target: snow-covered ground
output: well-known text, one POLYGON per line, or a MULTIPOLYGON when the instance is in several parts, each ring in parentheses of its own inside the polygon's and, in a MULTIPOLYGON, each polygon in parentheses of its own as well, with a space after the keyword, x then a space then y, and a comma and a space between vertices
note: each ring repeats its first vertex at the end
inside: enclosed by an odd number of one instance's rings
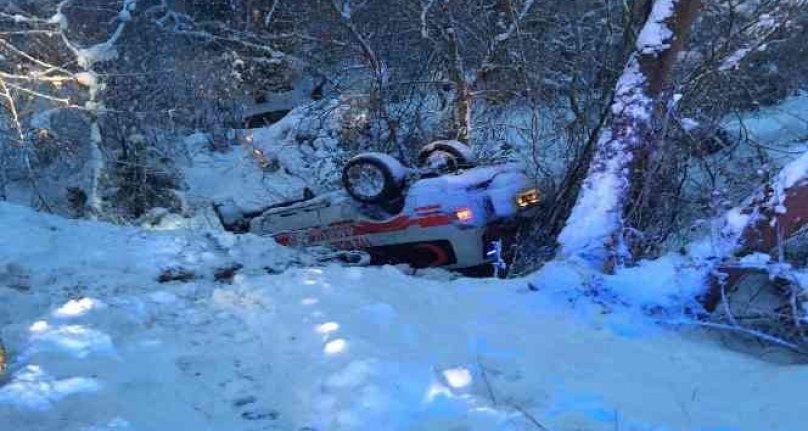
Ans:
MULTIPOLYGON (((190 135, 183 144, 190 157, 183 171, 193 217, 160 224, 160 233, 45 215, 0 202, 0 337, 12 355, 8 374, 0 379, 0 430, 307 430, 603 430, 800 431, 806 429, 808 367, 781 365, 724 348, 715 337, 703 332, 685 315, 706 267, 685 256, 671 255, 603 278, 572 262, 554 261, 527 278, 503 281, 460 278, 436 269, 409 276, 401 267, 360 268, 313 264, 315 258, 252 235, 236 236, 218 231, 209 210, 211 201, 232 199, 246 210, 300 196, 305 186, 324 192, 336 182, 341 114, 337 108, 324 117, 302 107, 271 127, 255 130, 228 153, 211 152, 207 135, 190 135), (236 263, 243 265, 230 284, 215 281, 215 272, 236 263), (160 274, 181 270, 190 275, 188 280, 159 283, 160 274), (254 150, 275 166, 262 168, 254 150)), ((804 111, 805 95, 798 95, 778 107, 743 118, 747 133, 788 162, 806 135, 805 122, 792 111, 804 111)), ((715 254, 693 247, 690 257, 715 254)), ((715 246, 707 241, 696 244, 705 250, 715 246)))
MULTIPOLYGON (((463 279, 435 269, 413 277, 394 267, 362 268, 289 264, 305 257, 257 237, 192 231, 150 232, 48 216, 14 205, 0 204, 0 333, 11 354, 10 370, 0 389, 0 429, 5 430, 451 430, 803 430, 806 426, 808 371, 807 367, 778 365, 726 349, 703 333, 657 325, 633 307, 580 294, 591 278, 584 269, 557 261, 529 278, 504 281, 463 279), (167 268, 181 267, 197 275, 193 280, 159 283, 158 276, 167 268), (214 271, 236 261, 245 266, 229 285, 214 281, 214 271)), ((646 308, 658 304, 675 311, 672 293, 688 294, 689 272, 673 260, 666 260, 603 280, 616 294, 646 308)))

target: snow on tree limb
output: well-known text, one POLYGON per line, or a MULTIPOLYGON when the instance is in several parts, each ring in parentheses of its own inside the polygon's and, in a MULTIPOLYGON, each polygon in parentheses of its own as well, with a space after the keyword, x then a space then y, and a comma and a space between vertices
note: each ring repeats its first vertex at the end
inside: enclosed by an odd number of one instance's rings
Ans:
POLYGON ((420 13, 421 29, 421 37, 425 39, 429 39, 429 33, 427 23, 427 16, 430 10, 434 4, 436 0, 425 0, 427 2, 422 4, 422 8, 420 13))
MULTIPOLYGON (((271 63, 278 63, 283 60, 311 67, 310 63, 299 57, 291 55, 276 48, 272 43, 268 42, 265 34, 231 28, 221 21, 207 21, 203 23, 196 22, 192 16, 172 9, 166 0, 161 0, 161 2, 146 9, 143 14, 147 16, 158 14, 153 21, 160 29, 176 34, 200 39, 206 41, 213 41, 232 46, 238 46, 268 56, 271 63)), ((268 13, 266 20, 273 17, 268 13)), ((271 13, 275 13, 274 8, 271 13)))
POLYGON ((759 14, 751 24, 742 28, 736 36, 743 41, 741 46, 730 52, 720 61, 719 70, 726 71, 738 68, 743 61, 753 52, 765 49, 767 43, 777 32, 794 25, 793 17, 808 5, 808 0, 785 0, 780 2, 768 12, 759 14))
POLYGON ((517 30, 520 24, 526 17, 534 5, 536 0, 526 0, 526 1, 518 15, 509 25, 505 32, 499 34, 494 37, 494 41, 500 43, 505 41, 509 39, 517 30))
POLYGON ((124 0, 120 10, 116 18, 119 22, 112 34, 105 41, 83 48, 77 46, 68 39, 65 31, 67 24, 67 20, 62 11, 64 7, 69 4, 72 0, 65 0, 60 2, 57 8, 57 14, 51 19, 58 21, 62 30, 60 33, 65 45, 73 52, 77 59, 78 65, 87 70, 91 69, 95 63, 113 60, 117 57, 117 53, 115 45, 121 36, 127 24, 131 19, 131 13, 137 8, 137 0, 124 0))
POLYGON ((656 54, 666 49, 670 48, 670 44, 674 37, 674 33, 668 25, 668 21, 672 19, 675 7, 675 0, 656 0, 654 4, 647 21, 638 36, 636 44, 637 51, 642 54, 656 54))
POLYGON ((280 0, 274 0, 274 1, 271 8, 270 9, 266 14, 266 15, 264 19, 264 24, 265 26, 269 26, 277 9, 280 2, 280 0))

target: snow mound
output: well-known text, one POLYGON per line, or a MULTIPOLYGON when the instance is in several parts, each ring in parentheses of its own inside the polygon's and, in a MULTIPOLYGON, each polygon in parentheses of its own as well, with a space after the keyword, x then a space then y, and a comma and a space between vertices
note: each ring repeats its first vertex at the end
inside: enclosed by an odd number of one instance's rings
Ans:
POLYGON ((47 374, 39 367, 35 365, 28 365, 14 376, 13 380, 8 384, 0 388, 0 405, 9 404, 24 408, 35 410, 44 410, 50 407, 55 403, 71 395, 98 391, 101 387, 95 380, 81 377, 57 380, 47 374))

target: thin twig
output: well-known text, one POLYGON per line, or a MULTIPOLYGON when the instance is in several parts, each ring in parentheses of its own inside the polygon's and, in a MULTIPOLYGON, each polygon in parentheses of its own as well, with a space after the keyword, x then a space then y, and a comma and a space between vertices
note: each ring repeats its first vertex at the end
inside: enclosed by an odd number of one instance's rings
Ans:
POLYGON ((480 357, 478 355, 477 361, 479 369, 480 367, 481 376, 485 385, 493 406, 497 406, 497 401, 494 392, 487 375, 485 367, 482 364, 480 357))
POLYGON ((757 339, 767 341, 774 344, 788 349, 802 355, 808 356, 808 352, 800 346, 777 337, 766 334, 762 332, 742 327, 714 322, 695 321, 679 319, 677 320, 658 320, 657 323, 679 326, 689 325, 692 326, 699 326, 707 328, 724 330, 741 333, 757 339))
POLYGON ((515 403, 511 402, 510 405, 512 407, 522 414, 528 421, 534 425, 539 429, 545 431, 551 431, 541 423, 531 414, 519 405, 515 403))

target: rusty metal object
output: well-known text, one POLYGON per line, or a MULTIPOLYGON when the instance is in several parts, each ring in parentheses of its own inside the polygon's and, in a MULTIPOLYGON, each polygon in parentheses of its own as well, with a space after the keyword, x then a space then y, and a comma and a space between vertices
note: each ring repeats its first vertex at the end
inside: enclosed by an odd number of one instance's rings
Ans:
MULTIPOLYGON (((734 258, 739 258, 755 252, 770 254, 773 258, 777 258, 779 253, 778 245, 800 231, 808 222, 808 179, 803 179, 784 191, 785 196, 780 204, 784 207, 784 211, 778 211, 780 207, 773 207, 774 188, 769 187, 757 198, 752 201, 741 213, 758 215, 741 233, 739 246, 734 254, 734 258)), ((707 293, 702 297, 702 303, 707 311, 713 312, 722 298, 722 291, 727 292, 734 291, 738 283, 749 273, 750 269, 736 267, 731 259, 725 259, 709 277, 707 293)))
MULTIPOLYGON (((785 196, 781 204, 785 207, 785 212, 779 214, 776 208, 772 208, 768 205, 774 192, 771 188, 766 190, 764 202, 753 204, 758 206, 760 216, 743 231, 741 239, 741 246, 735 255, 742 256, 754 252, 768 253, 773 251, 781 241, 789 238, 801 229, 808 221, 808 180, 803 180, 785 191, 785 196)), ((747 213, 753 212, 755 208, 748 208, 747 213)))

